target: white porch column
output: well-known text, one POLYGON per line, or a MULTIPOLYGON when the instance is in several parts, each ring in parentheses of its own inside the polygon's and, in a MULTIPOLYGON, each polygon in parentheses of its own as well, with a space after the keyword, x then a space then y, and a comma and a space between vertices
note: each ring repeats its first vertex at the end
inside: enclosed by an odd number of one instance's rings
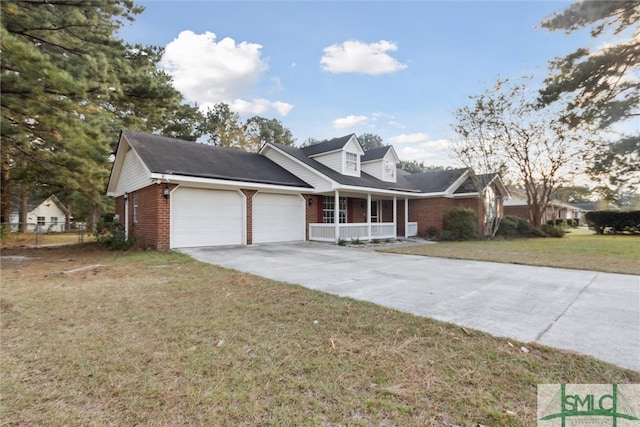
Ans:
POLYGON ((404 214, 405 234, 405 238, 408 238, 408 198, 405 197, 404 202, 404 214))
POLYGON ((334 218, 335 234, 335 238, 336 242, 338 242, 340 238, 339 227, 339 191, 335 189, 334 198, 334 218))
POLYGON ((395 195, 393 198, 393 218, 394 232, 395 233, 397 238, 397 198, 395 195))
POLYGON ((368 234, 368 238, 370 241, 372 236, 371 217, 371 195, 369 192, 367 195, 367 216, 368 234))

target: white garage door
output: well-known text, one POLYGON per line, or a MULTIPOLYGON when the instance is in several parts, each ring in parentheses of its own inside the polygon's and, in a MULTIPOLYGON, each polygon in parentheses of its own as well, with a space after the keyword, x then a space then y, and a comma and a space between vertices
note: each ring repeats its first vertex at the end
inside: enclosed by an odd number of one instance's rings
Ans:
POLYGON ((243 244, 244 213, 243 199, 239 193, 234 191, 213 190, 186 188, 178 188, 171 193, 171 248, 243 244))
POLYGON ((304 199, 298 195, 290 195, 263 193, 257 193, 253 198, 252 220, 253 228, 253 243, 285 242, 290 241, 299 241, 305 239, 305 224, 304 199))

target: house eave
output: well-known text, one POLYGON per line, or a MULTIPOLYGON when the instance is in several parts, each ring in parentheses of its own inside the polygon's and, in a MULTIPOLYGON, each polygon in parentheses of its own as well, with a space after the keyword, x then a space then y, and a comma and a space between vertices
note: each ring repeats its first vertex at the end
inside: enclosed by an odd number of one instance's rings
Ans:
POLYGON ((308 187, 275 183, 246 181, 229 179, 213 178, 206 178, 175 174, 151 173, 151 182, 155 181, 159 183, 184 184, 191 184, 231 188, 236 188, 262 190, 271 190, 295 193, 313 193, 313 187, 308 187))

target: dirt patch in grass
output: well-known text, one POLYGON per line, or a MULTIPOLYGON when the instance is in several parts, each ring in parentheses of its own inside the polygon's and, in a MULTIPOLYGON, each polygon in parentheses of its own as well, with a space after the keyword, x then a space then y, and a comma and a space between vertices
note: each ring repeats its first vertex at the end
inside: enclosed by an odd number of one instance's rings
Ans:
POLYGON ((485 334, 375 306, 196 262, 181 254, 146 252, 107 252, 90 245, 63 248, 3 251, 2 256, 22 256, 30 259, 3 258, 1 300, 1 413, 2 425, 325 425, 449 426, 454 425, 518 426, 535 424, 537 383, 640 383, 640 373, 622 369, 587 357, 495 338, 485 334), (100 269, 81 269, 98 264, 100 269), (519 348, 524 345, 531 351, 526 353, 519 348))
POLYGON ((542 266, 640 275, 640 236, 617 236, 578 233, 559 238, 544 238, 455 242, 440 242, 435 244, 383 249, 388 252, 438 257, 542 266))

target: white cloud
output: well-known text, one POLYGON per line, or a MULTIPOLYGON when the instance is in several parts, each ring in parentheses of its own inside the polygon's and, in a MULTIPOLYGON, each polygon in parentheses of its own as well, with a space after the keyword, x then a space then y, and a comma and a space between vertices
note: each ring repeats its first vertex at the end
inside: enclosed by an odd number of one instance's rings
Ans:
POLYGON ((440 164, 451 163, 449 156, 452 145, 450 141, 446 139, 430 140, 427 134, 423 133, 416 133, 414 134, 405 134, 389 138, 389 142, 396 147, 398 154, 401 159, 410 161, 414 160, 419 161, 423 161, 429 164, 433 164, 440 163, 440 164))
POLYGON ((219 41, 213 32, 206 32, 200 35, 188 30, 180 33, 177 38, 167 45, 160 63, 163 69, 173 77, 173 84, 189 101, 197 102, 203 110, 221 102, 229 104, 231 109, 239 113, 246 112, 256 114, 263 113, 272 108, 279 112, 284 111, 288 112, 293 107, 284 108, 282 102, 276 102, 260 99, 246 100, 253 92, 263 75, 268 69, 268 65, 261 58, 261 45, 248 42, 237 43, 232 38, 226 37, 219 41))
POLYGON ((324 53, 320 61, 322 69, 335 74, 342 73, 360 73, 372 75, 376 75, 393 73, 407 68, 407 65, 401 63, 391 56, 386 52, 398 50, 395 43, 384 40, 374 43, 367 44, 367 43, 354 40, 338 44, 334 44, 323 49, 324 53))
POLYGON ((424 133, 416 133, 412 134, 403 134, 393 137, 389 138, 390 144, 404 144, 427 143, 429 140, 428 135, 424 133))
POLYGON ((263 98, 253 99, 250 101, 239 99, 234 100, 229 103, 230 109, 240 114, 255 115, 263 114, 271 109, 276 110, 280 115, 285 116, 290 112, 293 107, 293 105, 279 101, 273 102, 263 98))
POLYGON ((342 118, 337 119, 333 121, 333 127, 336 129, 342 129, 354 127, 364 125, 368 120, 368 116, 361 116, 349 115, 349 116, 342 118))

